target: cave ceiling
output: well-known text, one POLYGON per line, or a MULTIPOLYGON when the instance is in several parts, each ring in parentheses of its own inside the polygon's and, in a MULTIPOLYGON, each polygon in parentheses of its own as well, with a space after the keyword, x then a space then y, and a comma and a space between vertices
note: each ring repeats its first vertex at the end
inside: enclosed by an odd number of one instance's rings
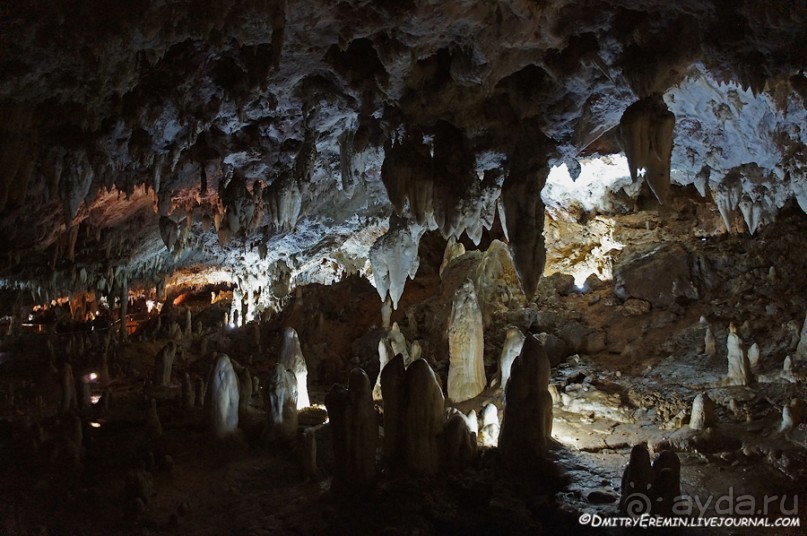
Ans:
MULTIPOLYGON (((642 121, 619 127, 630 105, 655 106, 648 114, 674 129, 667 171, 674 185, 693 185, 725 212, 744 208, 764 221, 792 199, 807 210, 806 79, 802 73, 807 55, 807 6, 801 1, 457 1, 135 1, 119 3, 32 0, 6 3, 0 17, 0 284, 35 290, 40 298, 84 286, 108 292, 122 281, 161 285, 177 271, 230 270, 241 279, 271 272, 318 280, 317 267, 330 263, 332 274, 365 270, 372 244, 390 228, 398 233, 404 224, 388 219, 393 210, 408 214, 412 226, 438 227, 445 236, 474 235, 491 222, 497 197, 540 196, 542 170, 563 164, 576 177, 583 159, 628 151, 628 160, 654 174, 653 156, 666 160, 642 121), (637 157, 631 146, 650 137, 649 149, 637 157), (513 187, 501 186, 511 176, 524 179, 513 187)), ((506 223, 512 236, 537 232, 510 217, 506 223)), ((521 207, 522 220, 540 212, 542 206, 521 207)), ((659 200, 666 194, 662 183, 650 183, 659 200)), ((538 263, 532 250, 521 257, 538 263)))

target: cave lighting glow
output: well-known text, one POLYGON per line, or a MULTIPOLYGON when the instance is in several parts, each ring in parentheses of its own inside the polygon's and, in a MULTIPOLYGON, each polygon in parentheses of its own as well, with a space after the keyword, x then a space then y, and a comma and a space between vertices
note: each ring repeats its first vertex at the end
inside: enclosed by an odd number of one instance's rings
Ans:
POLYGON ((580 173, 576 180, 573 180, 565 163, 552 167, 541 195, 544 202, 548 208, 558 208, 572 206, 578 206, 586 211, 602 210, 608 208, 608 195, 612 192, 617 192, 623 187, 632 185, 627 158, 622 154, 610 155, 580 159, 580 173))

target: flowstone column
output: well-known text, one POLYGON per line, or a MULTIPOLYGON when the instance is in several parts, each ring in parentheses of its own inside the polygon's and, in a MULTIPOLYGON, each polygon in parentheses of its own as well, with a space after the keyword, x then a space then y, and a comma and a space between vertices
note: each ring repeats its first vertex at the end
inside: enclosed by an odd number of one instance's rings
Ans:
POLYGON ((450 361, 447 386, 448 398, 455 402, 461 402, 476 397, 484 390, 486 383, 483 358, 484 350, 484 334, 482 317, 473 283, 468 279, 455 293, 448 330, 450 361))

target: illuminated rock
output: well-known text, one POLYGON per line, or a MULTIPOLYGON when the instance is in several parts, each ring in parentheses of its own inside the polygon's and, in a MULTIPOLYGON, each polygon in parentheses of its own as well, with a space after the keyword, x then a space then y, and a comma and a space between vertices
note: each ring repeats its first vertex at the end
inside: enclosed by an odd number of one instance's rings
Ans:
POLYGON ((700 393, 695 398, 692 405, 691 415, 689 425, 690 428, 696 430, 702 430, 707 428, 714 424, 715 420, 715 402, 705 393, 700 393))
POLYGON ((461 402, 475 397, 483 391, 486 385, 484 366, 484 332, 481 312, 478 305, 473 283, 468 279, 455 293, 448 329, 450 361, 447 386, 448 398, 455 402, 461 402))
POLYGON ((726 381, 729 385, 736 385, 745 386, 753 384, 754 380, 749 361, 743 344, 737 332, 735 325, 731 323, 729 329, 729 333, 727 339, 727 349, 728 371, 726 381))
POLYGON ((664 517, 670 517, 673 513, 673 507, 677 498, 681 496, 680 481, 681 464, 677 455, 672 450, 663 450, 654 461, 652 466, 653 480, 649 495, 652 504, 651 514, 664 517))
POLYGON ((158 386, 168 386, 171 382, 173 364, 177 348, 176 344, 172 341, 166 344, 158 353, 155 359, 154 384, 158 386))
POLYGON ((797 383, 798 379, 795 373, 792 358, 789 356, 785 356, 783 363, 783 369, 780 374, 780 377, 792 383, 797 383))
POLYGON ((230 359, 226 354, 219 354, 215 361, 208 377, 206 392, 204 398, 204 406, 205 426, 208 432, 218 439, 236 432, 238 426, 239 390, 238 385, 238 379, 230 359))
POLYGON ((748 349, 747 355, 748 359, 751 369, 757 368, 759 364, 760 352, 758 344, 755 341, 748 349))
POLYGON ((645 168, 644 178, 661 204, 668 204, 670 192, 670 165, 675 117, 673 113, 669 111, 660 94, 656 94, 638 101, 627 108, 620 119, 619 132, 628 163, 633 184, 637 182, 639 169, 645 168))
POLYGON ((416 223, 403 220, 393 215, 390 219, 390 226, 388 232, 376 240, 369 252, 369 257, 373 270, 373 276, 376 288, 381 299, 385 300, 388 294, 391 300, 393 308, 396 309, 404 288, 405 282, 407 277, 414 279, 419 267, 418 247, 420 239, 425 229, 416 223))
POLYGON ((504 390, 509 379, 512 364, 515 359, 521 352, 525 337, 521 330, 515 327, 509 327, 506 333, 505 340, 503 344, 499 362, 499 369, 498 374, 500 387, 504 390))
POLYGON ((325 400, 333 436, 334 476, 331 491, 339 493, 345 491, 363 491, 368 488, 375 474, 375 458, 378 435, 378 429, 369 378, 362 369, 354 368, 350 374, 347 388, 338 384, 333 386, 326 396, 325 400))
POLYGON ((294 374, 296 380, 297 390, 297 410, 310 406, 307 384, 307 376, 308 374, 306 362, 302 352, 298 336, 294 328, 288 327, 284 332, 284 336, 280 356, 278 363, 294 374))
POLYGON ((264 393, 267 415, 267 424, 264 434, 264 442, 273 443, 277 441, 287 441, 293 439, 297 431, 298 421, 297 409, 298 405, 297 397, 298 393, 295 375, 279 364, 275 364, 265 382, 264 393))
POLYGON ((378 345, 379 365, 379 373, 373 391, 373 399, 378 401, 383 399, 381 379, 382 379, 382 372, 395 354, 387 338, 383 336, 379 341, 378 345))
POLYGON ((649 494, 653 481, 653 472, 650 461, 650 456, 646 445, 642 444, 632 448, 628 465, 624 469, 621 482, 621 495, 618 507, 620 513, 626 513, 632 516, 638 516, 650 512, 649 494))
POLYGON ((550 364, 545 350, 539 340, 529 335, 525 340, 521 353, 513 362, 510 379, 505 389, 504 409, 499 440, 499 449, 506 464, 513 468, 532 466, 545 452, 552 430, 552 400, 548 390, 550 371, 550 364))
POLYGON ((500 432, 500 427, 498 413, 498 409, 494 404, 490 403, 485 406, 482 416, 481 441, 483 446, 490 447, 494 447, 498 445, 498 440, 500 432))
POLYGON ((445 269, 451 262, 453 260, 464 255, 466 251, 464 245, 455 241, 457 240, 453 236, 449 238, 447 243, 439 270, 439 274, 441 278, 445 269))

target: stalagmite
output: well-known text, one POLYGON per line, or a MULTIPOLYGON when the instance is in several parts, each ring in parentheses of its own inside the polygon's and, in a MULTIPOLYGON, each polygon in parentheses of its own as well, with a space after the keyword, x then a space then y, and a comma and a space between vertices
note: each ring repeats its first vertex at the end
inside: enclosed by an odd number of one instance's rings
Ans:
POLYGON ((450 237, 445 249, 442 262, 439 269, 439 274, 442 279, 445 268, 450 264, 452 260, 461 256, 466 252, 464 245, 461 243, 457 243, 454 237, 450 237))
POLYGON ((185 373, 183 377, 181 387, 182 391, 182 395, 183 407, 186 409, 192 409, 195 405, 195 392, 188 373, 185 373))
POLYGON ((239 387, 239 411, 241 416, 243 416, 249 411, 249 407, 253 392, 253 380, 247 367, 244 366, 237 368, 236 372, 238 377, 239 387))
POLYGON ((402 354, 404 357, 404 363, 408 366, 412 361, 406 340, 400 329, 399 325, 395 321, 386 337, 392 350, 392 355, 402 354))
POLYGON ((238 416, 239 400, 238 379, 230 359, 226 354, 219 354, 215 361, 207 381, 207 388, 204 398, 205 427, 214 437, 221 438, 236 431, 238 426, 238 416))
POLYGON ((204 406, 206 391, 207 386, 203 378, 197 378, 194 388, 195 390, 195 405, 200 408, 204 406))
POLYGON ((452 414, 444 424, 443 431, 441 435, 442 441, 442 466, 448 472, 456 472, 461 470, 473 462, 476 458, 477 452, 476 434, 469 429, 467 419, 459 412, 452 414))
POLYGON ((419 267, 418 246, 425 229, 416 223, 407 221, 392 215, 388 232, 376 240, 368 253, 373 270, 373 276, 376 288, 381 299, 385 300, 388 294, 391 299, 393 308, 396 309, 403 292, 407 276, 413 280, 419 267))
POLYGON ((378 436, 378 430, 369 379, 363 369, 355 368, 350 373, 347 388, 338 384, 333 386, 326 396, 325 401, 333 433, 334 475, 331 491, 339 493, 346 491, 362 492, 368 488, 375 474, 375 455, 378 436))
POLYGON ((681 496, 680 481, 680 461, 676 453, 670 450, 663 450, 658 456, 652 465, 653 481, 650 491, 650 497, 652 506, 651 513, 656 516, 671 517, 676 499, 681 496))
POLYGON ((186 337, 191 337, 193 333, 193 329, 192 314, 190 308, 187 308, 185 314, 185 326, 184 333, 186 337))
POLYGON ((498 440, 500 431, 500 427, 498 413, 498 409, 494 404, 490 403, 485 406, 483 411, 482 418, 481 441, 483 446, 490 447, 494 447, 498 445, 498 440))
POLYGON ((638 101, 627 108, 620 119, 619 131, 624 151, 627 158, 633 184, 637 182, 639 170, 645 168, 645 179, 661 205, 668 203, 670 192, 670 165, 675 117, 668 109, 661 95, 656 94, 638 101))
POLYGON ((704 352, 707 356, 712 357, 716 354, 716 346, 717 342, 710 328, 707 326, 704 338, 704 352))
POLYGON ((805 408, 803 403, 797 399, 793 399, 788 405, 783 406, 782 413, 782 419, 779 431, 786 434, 790 432, 805 421, 805 408))
POLYGON ((499 369, 498 373, 499 379, 499 386, 504 390, 510 377, 511 366, 516 357, 520 354, 524 343, 525 337, 521 330, 515 327, 511 327, 507 330, 499 362, 499 369))
POLYGON ((264 434, 264 441, 268 443, 290 440, 295 436, 298 424, 297 403, 297 390, 296 379, 293 373, 287 370, 281 364, 275 364, 266 380, 264 388, 264 395, 267 413, 267 425, 264 434))
POLYGON ((807 360, 807 314, 805 317, 799 336, 799 340, 794 357, 796 361, 807 360))
POLYGON ((695 398, 692 405, 691 415, 689 425, 690 429, 701 430, 708 428, 714 424, 715 416, 715 403, 707 393, 700 393, 695 398))
POLYGON ((162 436, 163 431, 157 410, 157 404, 156 399, 152 398, 148 401, 148 405, 145 422, 145 437, 149 440, 157 439, 162 436))
POLYGON ((301 431, 299 438, 300 448, 300 461, 303 475, 309 478, 314 478, 317 473, 317 446, 315 429, 310 428, 306 428, 301 431))
POLYGON ((404 444, 403 452, 406 465, 414 474, 429 475, 438 472, 440 451, 439 439, 443 424, 443 415, 445 400, 439 382, 427 361, 420 359, 411 364, 405 373, 405 398, 406 402, 403 416, 404 444))
POLYGON ((391 299, 387 296, 384 300, 382 304, 381 310, 382 320, 382 326, 385 330, 389 330, 391 325, 391 317, 393 309, 392 308, 392 303, 391 299))
POLYGON ((640 444, 632 448, 628 465, 624 468, 621 484, 621 496, 618 507, 620 513, 626 513, 632 516, 638 516, 649 512, 648 494, 653 482, 653 474, 648 450, 645 444, 640 444))
POLYGON ((373 391, 373 399, 377 401, 382 400, 383 396, 382 391, 383 393, 381 382, 383 370, 395 355, 391 345, 386 337, 382 337, 378 343, 379 367, 379 373, 373 391))
POLYGON ((548 390, 550 374, 550 364, 545 349, 538 339, 531 335, 526 338, 521 352, 512 365, 510 380, 505 390, 504 410, 499 441, 499 449, 506 464, 514 468, 533 465, 544 453, 551 435, 552 425, 552 400, 548 390))
POLYGON ((747 354, 748 360, 751 368, 756 369, 759 364, 760 352, 758 344, 755 341, 749 348, 747 354))
POLYGON ((380 389, 383 394, 383 405, 384 409, 383 418, 384 438, 383 442, 384 460, 387 467, 393 470, 401 468, 404 463, 404 443, 405 432, 403 427, 406 403, 405 365, 403 355, 397 355, 388 362, 379 375, 380 389))
POLYGON ((783 368, 780 374, 780 377, 792 383, 796 383, 798 380, 794 372, 793 362, 791 356, 785 356, 783 363, 783 368))
POLYGON ((484 348, 482 315, 478 305, 473 283, 469 279, 455 292, 448 330, 450 361, 447 386, 448 398, 455 402, 461 402, 475 397, 483 391, 486 385, 484 366, 484 348))
POLYGON ((733 323, 730 323, 729 332, 727 339, 727 347, 728 371, 726 380, 729 385, 738 385, 745 386, 753 384, 754 380, 749 361, 742 342, 733 323))
POLYGON ((76 389, 76 384, 71 364, 69 363, 65 363, 62 369, 62 396, 60 409, 62 414, 65 414, 78 409, 78 403, 76 389))
POLYGON ((174 342, 168 342, 158 353, 155 359, 154 384, 158 386, 167 386, 171 384, 172 369, 177 347, 174 342))
POLYGON ((284 332, 284 336, 282 346, 278 363, 293 373, 296 379, 297 391, 297 409, 301 409, 309 406, 310 404, 308 392, 307 379, 308 372, 306 362, 301 349, 298 335, 294 328, 288 327, 284 332))

